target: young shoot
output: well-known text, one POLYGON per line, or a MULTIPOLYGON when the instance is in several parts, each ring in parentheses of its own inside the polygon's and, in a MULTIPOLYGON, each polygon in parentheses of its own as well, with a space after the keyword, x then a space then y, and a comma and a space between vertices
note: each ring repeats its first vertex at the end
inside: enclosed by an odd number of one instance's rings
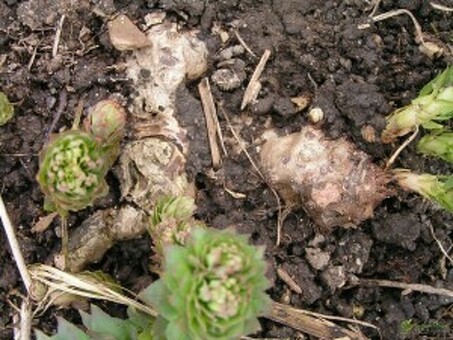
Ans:
POLYGON ((177 245, 184 246, 192 230, 196 227, 202 227, 202 223, 196 221, 192 216, 195 209, 195 204, 192 198, 185 196, 165 196, 158 199, 153 212, 148 230, 153 241, 153 250, 155 254, 153 258, 153 266, 156 271, 160 273, 163 262, 165 249, 172 245, 177 245))
POLYGON ((54 135, 48 144, 44 146, 40 156, 40 167, 37 179, 45 196, 47 210, 55 210, 64 217, 70 211, 78 211, 92 204, 94 200, 107 193, 107 186, 104 177, 116 158, 119 148, 119 142, 124 134, 125 116, 124 111, 114 102, 109 100, 99 102, 87 117, 86 131, 80 130, 77 125, 68 131, 54 135))
POLYGON ((453 163, 453 132, 449 131, 444 131, 437 133, 433 133, 425 136, 418 142, 417 147, 418 151, 423 154, 440 158, 448 162, 453 163))
POLYGON ((413 191, 435 202, 449 212, 453 212, 453 176, 447 176, 439 175, 439 176, 428 174, 416 174, 404 169, 395 169, 394 174, 395 178, 398 183, 403 189, 413 191))
POLYGON ((268 311, 270 300, 265 291, 270 285, 265 276, 266 264, 263 258, 263 248, 257 248, 248 244, 247 237, 237 234, 231 230, 200 229, 196 228, 192 232, 184 247, 174 245, 167 248, 165 254, 165 269, 161 279, 152 284, 142 295, 143 300, 150 303, 160 312, 154 326, 154 333, 158 338, 187 340, 204 339, 237 339, 241 336, 256 332, 260 328, 257 317, 268 311))
POLYGON ((0 126, 1 126, 7 123, 14 115, 14 108, 12 104, 10 103, 8 99, 4 93, 0 92, 0 126))
POLYGON ((385 143, 393 142, 396 138, 407 134, 419 126, 428 129, 438 129, 443 127, 439 122, 447 120, 453 117, 453 66, 449 66, 448 68, 423 87, 418 97, 405 107, 398 109, 387 118, 387 125, 382 134, 382 141, 385 143))
POLYGON ((66 267, 68 238, 66 218, 70 211, 79 211, 93 204, 96 199, 106 195, 108 191, 105 176, 117 157, 119 152, 120 141, 124 133, 125 119, 125 113, 119 105, 110 100, 106 100, 99 103, 88 115, 85 132, 79 128, 79 121, 82 110, 81 104, 76 116, 72 129, 65 132, 53 135, 50 140, 43 148, 40 154, 39 171, 36 177, 45 196, 45 210, 56 211, 62 218, 62 239, 63 267, 66 267))

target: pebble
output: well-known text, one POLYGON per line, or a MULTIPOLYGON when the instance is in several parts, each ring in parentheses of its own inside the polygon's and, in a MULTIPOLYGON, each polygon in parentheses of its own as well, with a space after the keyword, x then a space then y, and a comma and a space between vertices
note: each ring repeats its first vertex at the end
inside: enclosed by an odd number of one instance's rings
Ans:
POLYGON ((319 248, 314 248, 309 247, 305 248, 305 257, 310 265, 315 269, 318 270, 322 270, 326 268, 329 262, 331 257, 329 253, 324 251, 319 248))
POLYGON ((346 283, 346 275, 345 270, 343 266, 329 266, 321 275, 322 280, 331 291, 334 291, 339 288, 343 287, 346 283))

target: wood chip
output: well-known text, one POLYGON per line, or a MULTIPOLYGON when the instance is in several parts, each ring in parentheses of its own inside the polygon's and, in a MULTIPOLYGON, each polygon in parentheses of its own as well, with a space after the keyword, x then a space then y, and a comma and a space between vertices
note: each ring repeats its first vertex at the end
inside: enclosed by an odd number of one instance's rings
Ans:
POLYGON ((139 49, 145 47, 150 46, 150 41, 144 33, 125 15, 120 15, 108 23, 108 30, 110 39, 112 44, 117 50, 122 51, 139 49))
POLYGON ((205 116, 208 133, 209 142, 212 160, 212 164, 214 169, 218 169, 221 164, 221 158, 219 146, 217 142, 217 123, 216 125, 217 118, 216 109, 214 101, 212 95, 208 78, 205 78, 199 83, 198 88, 203 107, 203 109, 205 116))
POLYGON ((265 50, 255 70, 245 91, 241 106, 241 110, 244 110, 247 105, 255 101, 261 88, 261 83, 258 81, 261 75, 270 56, 270 50, 265 50))
POLYGON ((285 282, 291 290, 297 293, 298 294, 302 294, 302 290, 301 288, 296 282, 283 268, 279 267, 277 269, 277 274, 281 280, 285 282))
POLYGON ((304 94, 299 96, 291 98, 292 103, 294 103, 297 107, 296 111, 299 112, 303 110, 308 107, 311 101, 311 96, 308 94, 304 94))

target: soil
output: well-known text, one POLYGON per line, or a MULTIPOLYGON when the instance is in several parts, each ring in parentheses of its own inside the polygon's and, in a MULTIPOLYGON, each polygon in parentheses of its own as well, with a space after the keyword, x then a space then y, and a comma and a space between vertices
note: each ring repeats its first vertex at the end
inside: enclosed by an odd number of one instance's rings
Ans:
MULTIPOLYGON (((139 26, 148 12, 164 9, 168 19, 179 23, 182 30, 196 28, 210 50, 210 66, 207 77, 215 73, 220 50, 239 44, 232 31, 236 30, 258 58, 244 52, 237 55, 239 72, 244 72, 249 80, 264 49, 271 49, 271 57, 262 75, 262 86, 257 103, 242 112, 240 106, 247 79, 229 92, 212 83, 213 97, 223 108, 244 141, 252 158, 258 160, 255 142, 270 123, 282 134, 297 131, 309 122, 306 109, 299 111, 290 98, 306 95, 312 99, 312 107, 320 107, 324 113, 322 128, 331 138, 346 137, 382 167, 396 147, 364 137, 363 131, 379 134, 385 125, 385 116, 415 97, 419 89, 448 64, 447 57, 431 59, 420 51, 414 37, 413 24, 408 16, 400 16, 359 29, 360 24, 368 23, 373 1, 345 0, 229 0, 210 2, 181 0, 79 1, 76 8, 70 8, 70 1, 32 0, 28 1, 2 0, 0 4, 0 88, 16 105, 16 117, 0 129, 0 175, 1 193, 18 235, 27 263, 47 263, 60 247, 58 218, 44 233, 32 234, 31 227, 43 215, 43 196, 35 179, 38 168, 38 155, 50 132, 71 126, 76 104, 82 97, 87 107, 112 94, 120 94, 127 103, 134 90, 121 70, 123 55, 112 47, 106 33, 107 16, 118 12, 126 14, 139 26), (62 29, 59 54, 52 58, 55 28, 62 14, 67 14, 62 29), (223 45, 216 31, 230 32, 230 39, 223 45)), ((223 115, 219 115, 228 153, 219 170, 213 171, 196 81, 177 91, 177 106, 181 124, 189 130, 191 143, 186 172, 198 189, 196 217, 217 228, 235 226, 239 232, 251 234, 252 243, 265 245, 272 287, 269 292, 273 299, 315 312, 360 319, 376 325, 380 331, 363 328, 368 337, 388 339, 428 337, 438 339, 453 338, 453 298, 377 287, 348 287, 343 285, 350 276, 418 283, 453 289, 453 266, 445 258, 431 234, 430 227, 447 250, 453 245, 453 216, 415 195, 399 191, 397 196, 385 200, 375 211, 375 217, 352 229, 337 228, 327 235, 321 233, 303 210, 292 210, 283 223, 280 246, 276 246, 278 206, 272 191, 257 173, 244 153, 240 152, 223 115), (302 293, 294 293, 277 274, 277 266, 286 271, 302 289, 302 293)), ((118 244, 108 251, 101 262, 90 267, 108 272, 130 289, 137 290, 156 277, 148 270, 151 253, 149 236, 118 244)), ((22 284, 4 237, 0 234, 0 339, 12 339, 13 309, 8 301, 17 302, 22 284)), ((452 14, 432 8, 429 1, 383 0, 379 6, 379 13, 401 8, 412 11, 425 31, 448 43, 453 30, 452 14)), ((424 172, 450 174, 452 168, 443 162, 419 156, 412 143, 398 158, 396 166, 424 172)), ((74 228, 95 210, 120 204, 118 182, 113 174, 109 174, 110 194, 92 207, 70 215, 69 225, 74 228)), ((51 309, 35 319, 35 326, 50 333, 55 329, 55 316, 62 315, 75 322, 79 321, 74 311, 51 309)), ((295 330, 265 320, 259 336, 268 338, 301 337, 295 330)), ((123 315, 124 308, 108 305, 109 313, 123 315)), ((443 0, 442 5, 453 6, 452 0, 443 0)))

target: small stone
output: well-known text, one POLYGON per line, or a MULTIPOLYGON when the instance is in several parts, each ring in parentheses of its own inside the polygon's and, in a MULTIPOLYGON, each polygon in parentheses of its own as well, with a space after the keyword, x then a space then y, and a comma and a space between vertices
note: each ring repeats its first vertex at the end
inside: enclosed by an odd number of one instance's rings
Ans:
POLYGON ((330 266, 321 274, 321 278, 322 280, 331 291, 334 291, 339 288, 343 287, 346 283, 346 275, 345 270, 343 266, 330 266))
POLYGON ((309 247, 305 248, 305 257, 309 263, 314 269, 318 270, 322 270, 326 268, 329 262, 331 257, 329 253, 324 251, 319 248, 311 248, 309 247))
POLYGON ((243 79, 241 80, 240 76, 235 72, 233 70, 227 69, 220 69, 216 71, 215 71, 213 75, 211 77, 212 80, 221 90, 226 91, 230 91, 235 89, 241 86, 243 79))
POLYGON ((113 46, 119 51, 132 50, 150 46, 151 42, 143 32, 125 15, 120 15, 108 23, 108 30, 110 39, 113 46))
POLYGON ((313 239, 307 244, 312 247, 316 247, 325 242, 326 241, 326 237, 322 234, 321 233, 317 233, 313 239))
POLYGON ((324 117, 324 113, 322 109, 318 107, 315 107, 310 110, 308 114, 309 121, 315 124, 321 121, 324 117))
POLYGON ((376 133, 376 131, 372 126, 368 125, 364 125, 361 129, 361 134, 363 139, 366 141, 370 143, 376 142, 377 138, 376 133))

